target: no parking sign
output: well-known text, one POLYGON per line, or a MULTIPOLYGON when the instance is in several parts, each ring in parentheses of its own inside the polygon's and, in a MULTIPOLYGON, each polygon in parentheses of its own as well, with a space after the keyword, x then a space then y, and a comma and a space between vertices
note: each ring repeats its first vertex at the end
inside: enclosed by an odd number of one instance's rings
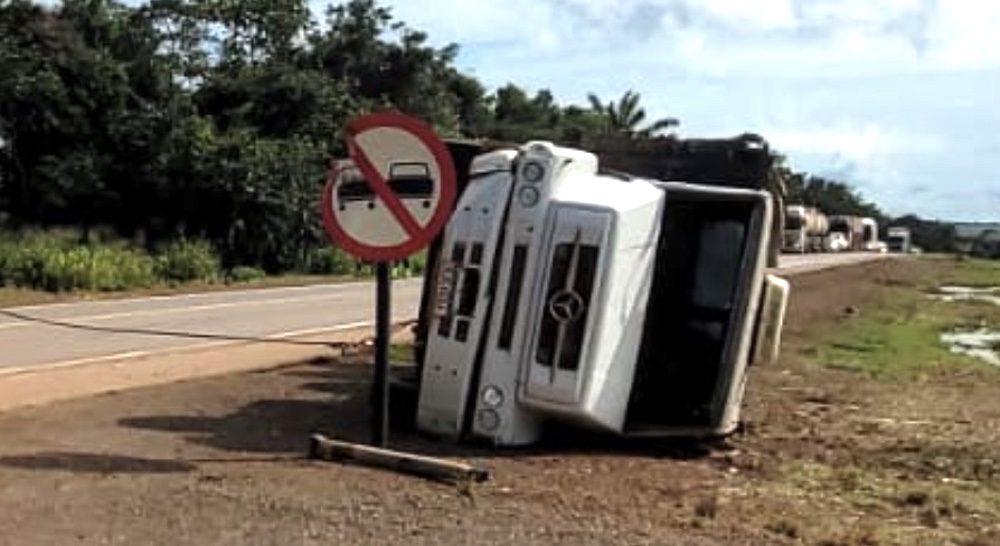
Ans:
POLYGON ((325 229, 333 242, 359 259, 380 262, 398 260, 408 257, 428 245, 447 223, 456 197, 456 173, 449 151, 431 128, 418 119, 395 112, 381 112, 356 118, 344 128, 350 159, 337 161, 330 170, 322 197, 322 210, 325 229))

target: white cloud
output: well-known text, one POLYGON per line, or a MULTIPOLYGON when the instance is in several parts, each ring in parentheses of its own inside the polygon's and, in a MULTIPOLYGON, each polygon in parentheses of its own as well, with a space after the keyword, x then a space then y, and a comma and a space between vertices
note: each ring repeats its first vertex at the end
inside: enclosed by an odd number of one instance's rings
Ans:
POLYGON ((857 70, 946 70, 1000 67, 1000 46, 995 29, 1000 28, 1000 3, 960 0, 764 0, 749 2, 742 0, 514 0, 504 3, 470 0, 443 3, 432 0, 398 0, 392 4, 398 16, 428 30, 441 39, 465 43, 510 41, 529 46, 543 44, 550 50, 557 46, 561 54, 577 52, 599 60, 659 58, 695 70, 707 63, 723 66, 735 74, 764 69, 770 72, 797 71, 806 68, 844 71, 857 70))
POLYGON ((940 138, 933 135, 910 134, 873 124, 850 124, 846 123, 836 127, 804 128, 776 128, 768 131, 770 141, 780 148, 789 152, 818 153, 829 153, 834 150, 850 159, 864 161, 878 155, 925 154, 942 152, 944 144, 940 138))
POLYGON ((794 166, 820 174, 840 175, 891 211, 975 220, 1000 217, 995 188, 1000 187, 1000 165, 995 160, 1000 138, 996 133, 1000 112, 994 105, 1000 78, 1000 3, 980 0, 616 0, 511 0, 501 3, 484 0, 388 0, 397 18, 428 32, 434 43, 458 42, 462 47, 459 63, 492 87, 514 82, 532 90, 548 87, 560 100, 581 102, 589 91, 610 99, 631 88, 639 92, 650 117, 673 116, 681 118, 683 135, 730 135, 749 130, 761 133, 788 157, 794 166))
POLYGON ((808 159, 809 172, 835 179, 846 179, 855 183, 867 197, 883 203, 899 202, 918 183, 907 176, 902 166, 911 158, 917 156, 930 156, 938 154, 945 150, 945 143, 935 135, 910 134, 903 131, 869 123, 846 123, 831 127, 776 128, 763 131, 775 147, 795 159, 808 159))
POLYGON ((738 0, 704 0, 696 5, 734 27, 747 27, 767 31, 792 29, 796 26, 796 16, 793 2, 789 0, 763 0, 755 2, 749 2, 738 0))
POLYGON ((530 47, 538 43, 535 37, 542 33, 555 34, 550 23, 555 15, 551 6, 545 3, 528 0, 509 0, 505 2, 489 2, 482 0, 453 0, 446 2, 439 0, 397 0, 383 3, 390 6, 395 17, 420 29, 429 31, 431 39, 439 43, 444 42, 471 43, 520 42, 530 47))

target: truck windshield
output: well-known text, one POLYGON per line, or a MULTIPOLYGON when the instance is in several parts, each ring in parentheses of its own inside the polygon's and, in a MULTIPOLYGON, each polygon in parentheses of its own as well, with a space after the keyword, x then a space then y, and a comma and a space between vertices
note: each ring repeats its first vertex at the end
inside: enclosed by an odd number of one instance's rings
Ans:
POLYGON ((792 230, 796 230, 801 229, 803 225, 803 221, 801 217, 797 216, 787 216, 785 222, 785 229, 792 230))

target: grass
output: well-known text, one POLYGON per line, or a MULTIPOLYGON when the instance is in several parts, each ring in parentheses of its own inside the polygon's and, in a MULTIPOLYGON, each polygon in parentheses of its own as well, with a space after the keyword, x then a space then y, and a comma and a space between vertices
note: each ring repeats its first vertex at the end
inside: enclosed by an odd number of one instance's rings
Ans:
POLYGON ((14 287, 0 287, 0 308, 28 305, 82 301, 126 299, 126 298, 218 292, 236 290, 273 288, 351 282, 366 279, 353 276, 337 275, 318 275, 290 274, 262 278, 249 281, 237 282, 195 282, 173 285, 165 285, 108 292, 83 290, 58 293, 14 287))
POLYGON ((970 357, 953 353, 939 341, 940 333, 957 328, 973 328, 983 326, 1000 327, 1000 307, 979 301, 943 302, 930 298, 926 292, 942 285, 983 286, 1000 286, 1000 263, 981 260, 953 260, 949 262, 941 258, 930 258, 941 265, 934 275, 923 282, 908 283, 889 278, 881 286, 877 305, 845 320, 832 338, 809 351, 809 359, 833 368, 862 373, 872 378, 895 380, 922 378, 941 369, 955 366, 990 367, 970 357))
MULTIPOLYGON (((1000 286, 1000 260, 989 260, 960 257, 951 257, 947 268, 948 272, 940 281, 939 285, 953 285, 979 288, 1000 286)), ((944 257, 937 260, 945 261, 944 257)))
MULTIPOLYGON (((358 268, 355 260, 341 250, 325 247, 316 249, 302 268, 307 273, 270 276, 256 267, 240 266, 225 270, 214 248, 206 241, 178 239, 151 254, 125 241, 111 237, 97 238, 81 244, 80 234, 72 230, 47 230, 49 231, 0 232, 0 308, 6 307, 71 301, 220 291, 236 289, 292 286, 366 279, 373 274, 369 266, 358 268)), ((394 276, 403 277, 422 274, 424 259, 423 252, 411 257, 409 274, 401 268, 394 271, 394 276)))
POLYGON ((838 515, 841 522, 856 514, 865 514, 868 521, 831 527, 828 521, 810 518, 780 519, 765 524, 765 530, 795 539, 804 534, 810 543, 841 546, 899 544, 927 544, 930 537, 941 538, 937 533, 957 520, 971 520, 996 521, 1000 516, 1000 492, 986 484, 968 483, 943 483, 938 480, 901 480, 887 472, 844 464, 831 464, 801 460, 791 460, 782 464, 764 487, 770 498, 786 500, 790 505, 803 502, 823 504, 825 515, 838 515))
POLYGON ((392 363, 412 363, 415 361, 415 357, 412 344, 391 344, 389 350, 389 361, 392 363))
POLYGON ((909 546, 945 544, 972 545, 1000 544, 992 529, 1000 518, 1000 470, 995 454, 996 393, 1000 369, 976 359, 953 353, 939 342, 941 333, 959 328, 1000 328, 1000 306, 976 300, 942 301, 930 296, 941 285, 986 287, 1000 285, 1000 262, 935 257, 913 259, 913 264, 881 270, 857 296, 858 306, 831 321, 811 326, 803 341, 809 341, 799 362, 801 377, 832 394, 822 405, 801 403, 787 408, 794 418, 784 422, 771 413, 770 429, 759 438, 764 452, 778 452, 759 476, 747 475, 752 494, 747 496, 747 518, 771 535, 809 545, 840 546, 909 546), (759 509, 753 501, 763 498, 782 509, 773 514, 759 509), (848 371, 843 374, 824 373, 822 367, 848 371))

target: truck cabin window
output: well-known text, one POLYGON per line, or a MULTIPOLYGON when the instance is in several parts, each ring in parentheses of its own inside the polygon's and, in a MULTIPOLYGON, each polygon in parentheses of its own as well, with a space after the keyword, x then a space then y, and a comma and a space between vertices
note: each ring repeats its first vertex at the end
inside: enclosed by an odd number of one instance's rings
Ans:
POLYGON ((726 371, 725 348, 741 306, 736 297, 747 273, 741 267, 748 240, 755 236, 750 232, 754 209, 754 202, 711 201, 677 195, 668 196, 651 293, 640 355, 626 422, 626 429, 653 429, 666 426, 707 426, 714 417, 713 403, 721 376, 726 371))

